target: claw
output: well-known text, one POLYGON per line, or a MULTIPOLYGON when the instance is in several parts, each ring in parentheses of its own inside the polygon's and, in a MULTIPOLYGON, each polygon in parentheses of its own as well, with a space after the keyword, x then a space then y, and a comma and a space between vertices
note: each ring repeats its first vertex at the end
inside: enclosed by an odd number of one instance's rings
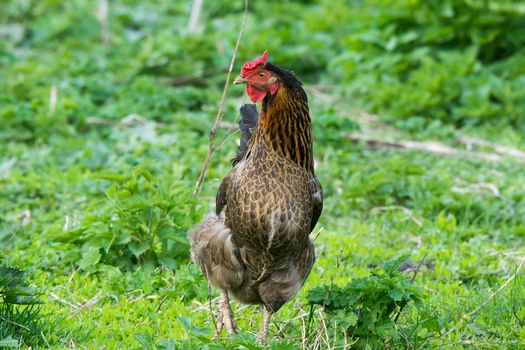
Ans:
POLYGON ((223 319, 223 315, 221 310, 219 309, 217 313, 216 322, 215 326, 216 326, 214 337, 211 339, 216 340, 220 339, 220 333, 221 333, 224 326, 223 319))
POLYGON ((222 331, 225 326, 228 334, 237 333, 237 326, 229 302, 228 292, 225 290, 221 290, 221 293, 217 318, 216 330, 215 335, 212 339, 219 339, 222 331))
POLYGON ((268 328, 271 315, 272 314, 270 310, 265 306, 263 306, 263 319, 260 331, 259 332, 257 338, 257 342, 261 344, 265 343, 267 338, 268 328))

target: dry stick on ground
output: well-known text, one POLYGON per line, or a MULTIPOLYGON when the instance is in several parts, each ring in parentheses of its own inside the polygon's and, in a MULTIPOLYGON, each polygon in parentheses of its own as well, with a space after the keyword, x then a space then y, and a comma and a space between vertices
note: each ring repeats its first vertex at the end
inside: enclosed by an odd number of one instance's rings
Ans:
POLYGON ((218 112, 213 126, 210 132, 207 154, 196 185, 194 192, 194 196, 197 196, 199 194, 207 172, 212 155, 215 150, 214 143, 215 135, 221 121, 223 113, 224 105, 225 100, 227 91, 230 83, 231 74, 242 36, 244 32, 246 26, 248 14, 248 0, 244 0, 244 12, 243 21, 238 35, 237 40, 230 64, 221 99, 218 112))
POLYGON ((305 314, 301 313, 301 317, 302 327, 301 331, 302 339, 302 349, 305 350, 306 348, 306 343, 307 339, 306 334, 306 324, 304 318, 305 314))
POLYGON ((489 161, 499 161, 503 158, 498 155, 490 153, 474 152, 470 152, 461 150, 444 145, 440 143, 427 141, 428 142, 406 141, 390 141, 378 139, 375 139, 369 136, 355 133, 356 134, 343 134, 344 138, 353 142, 365 142, 369 147, 376 148, 392 148, 414 150, 426 152, 444 156, 457 156, 471 158, 477 158, 489 161))
MULTIPOLYGON (((324 329, 325 340, 326 338, 325 342, 328 350, 331 350, 330 341, 328 331, 326 324, 326 323, 322 314, 322 310, 319 310, 319 314, 322 322, 323 330, 321 330, 321 334, 324 329)), ((321 335, 320 335, 321 337, 323 336, 321 335)))
MULTIPOLYGON (((525 256, 519 258, 519 263, 514 273, 494 292, 485 301, 469 312, 461 316, 458 322, 451 328, 447 332, 432 339, 439 339, 440 338, 447 336, 458 329, 466 320, 475 314, 494 299, 498 293, 499 293, 503 290, 517 277, 525 263, 525 256)), ((426 339, 417 349, 417 350, 425 348, 426 345, 431 339, 426 339)))
POLYGON ((70 315, 69 313, 68 318, 72 317, 75 314, 77 314, 81 312, 86 309, 88 309, 92 307, 97 304, 100 300, 106 298, 104 297, 99 295, 95 295, 95 296, 91 298, 83 304, 70 312, 70 315))
POLYGON ((519 150, 514 148, 506 147, 494 144, 484 140, 467 136, 461 136, 456 139, 459 143, 463 144, 469 148, 473 146, 481 147, 485 147, 493 149, 495 153, 504 156, 509 156, 525 160, 525 152, 519 150))
POLYGON ((496 295, 504 289, 514 280, 521 270, 525 262, 525 255, 520 260, 520 262, 516 270, 507 280, 504 284, 499 287, 496 291, 491 294, 491 296, 482 303, 476 307, 476 308, 460 317, 460 320, 449 330, 444 334, 446 336, 453 332, 461 326, 468 318, 472 316, 494 299, 496 295))
POLYGON ((50 294, 51 298, 67 305, 74 309, 76 309, 80 307, 82 305, 77 303, 77 305, 62 298, 55 294, 56 293, 50 292, 50 294))

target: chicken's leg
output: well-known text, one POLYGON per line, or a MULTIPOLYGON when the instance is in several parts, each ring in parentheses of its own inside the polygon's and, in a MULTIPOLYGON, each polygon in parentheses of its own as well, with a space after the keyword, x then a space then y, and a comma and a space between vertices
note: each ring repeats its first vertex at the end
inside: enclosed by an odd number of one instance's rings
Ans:
POLYGON ((260 331, 259 332, 257 337, 257 341, 260 343, 264 343, 266 341, 268 330, 269 323, 272 312, 265 306, 263 306, 263 319, 260 331))
POLYGON ((224 326, 229 334, 237 332, 237 326, 233 316, 233 312, 232 311, 229 303, 229 299, 227 290, 221 290, 221 293, 217 318, 217 327, 216 331, 215 338, 219 338, 221 332, 224 326))

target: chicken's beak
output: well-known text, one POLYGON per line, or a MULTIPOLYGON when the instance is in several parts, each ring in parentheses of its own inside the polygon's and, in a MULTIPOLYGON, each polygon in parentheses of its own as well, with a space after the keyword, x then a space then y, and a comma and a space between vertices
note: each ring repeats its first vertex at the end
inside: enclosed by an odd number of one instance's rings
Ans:
POLYGON ((234 85, 242 84, 246 84, 249 82, 243 74, 239 74, 241 75, 237 76, 233 82, 234 85))

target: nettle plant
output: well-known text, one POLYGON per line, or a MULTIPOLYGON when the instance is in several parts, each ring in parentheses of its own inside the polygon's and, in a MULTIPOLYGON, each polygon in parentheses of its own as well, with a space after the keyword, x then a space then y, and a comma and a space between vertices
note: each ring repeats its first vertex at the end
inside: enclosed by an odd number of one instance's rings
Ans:
POLYGON ((7 267, 0 263, 0 348, 7 347, 20 348, 23 344, 24 346, 43 344, 44 338, 51 331, 52 325, 49 319, 41 314, 40 307, 41 302, 38 297, 40 295, 26 284, 24 272, 16 268, 7 267))
POLYGON ((76 258, 78 266, 85 270, 94 270, 99 263, 117 266, 129 269, 144 263, 175 269, 179 260, 188 258, 189 245, 185 235, 200 215, 196 208, 194 200, 186 185, 179 182, 154 177, 145 164, 133 169, 130 175, 122 175, 114 173, 104 173, 102 178, 111 182, 105 193, 107 197, 97 202, 87 209, 88 214, 83 218, 81 225, 61 235, 58 239, 63 242, 71 243, 80 247, 76 258))
POLYGON ((399 316, 405 307, 410 303, 414 304, 418 309, 422 307, 422 290, 398 271, 399 265, 408 260, 408 256, 403 256, 399 258, 387 261, 381 270, 372 272, 371 275, 355 279, 343 287, 332 285, 319 286, 309 290, 307 299, 311 306, 310 321, 312 321, 314 307, 321 306, 328 317, 330 330, 334 334, 334 338, 343 338, 347 341, 353 343, 353 348, 360 349, 376 349, 389 347, 401 339, 401 332, 396 323, 399 316))

